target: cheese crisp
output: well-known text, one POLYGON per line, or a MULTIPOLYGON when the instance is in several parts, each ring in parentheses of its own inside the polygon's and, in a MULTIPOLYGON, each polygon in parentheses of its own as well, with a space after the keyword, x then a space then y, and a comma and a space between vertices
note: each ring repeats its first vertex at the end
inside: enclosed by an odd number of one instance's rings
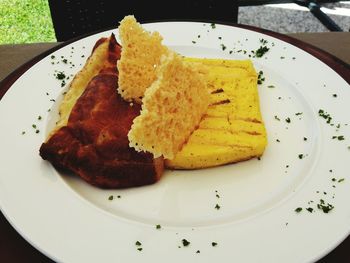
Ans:
POLYGON ((119 72, 118 87, 118 91, 125 100, 140 102, 146 89, 156 80, 157 76, 156 70, 160 63, 161 56, 168 54, 168 48, 161 44, 162 38, 158 32, 153 32, 152 34, 143 29, 133 16, 126 16, 121 22, 119 28, 119 34, 121 41, 122 49, 121 58, 118 62, 117 67, 119 72))
POLYGON ((137 150, 151 152, 156 157, 163 155, 165 158, 172 159, 175 155, 182 147, 190 135, 198 125, 208 106, 210 97, 206 85, 206 81, 203 75, 204 68, 190 62, 185 62, 182 57, 174 53, 170 53, 167 57, 164 57, 158 72, 157 79, 146 91, 142 103, 142 108, 140 116, 136 117, 128 135, 130 145, 137 150))
POLYGON ((207 86, 210 92, 210 105, 205 116, 200 123, 198 128, 193 132, 185 146, 182 149, 172 160, 166 160, 166 166, 169 168, 180 169, 194 169, 221 165, 245 160, 262 155, 267 144, 267 137, 260 110, 257 86, 257 75, 252 63, 250 60, 241 61, 213 59, 203 59, 187 58, 184 60, 203 64, 209 67, 208 81, 207 86))

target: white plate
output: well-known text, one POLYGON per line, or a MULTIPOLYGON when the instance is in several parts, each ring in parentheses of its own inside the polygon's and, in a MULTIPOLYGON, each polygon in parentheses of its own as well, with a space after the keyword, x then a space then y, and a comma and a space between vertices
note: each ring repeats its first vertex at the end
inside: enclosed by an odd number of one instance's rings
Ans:
POLYGON ((260 161, 255 159, 237 164, 194 171, 166 171, 160 182, 150 186, 121 190, 101 190, 88 185, 78 178, 59 174, 50 164, 40 158, 38 151, 56 117, 56 110, 64 89, 54 75, 55 71, 64 71, 66 75, 75 74, 90 53, 95 41, 103 36, 109 36, 110 31, 90 36, 65 46, 45 58, 36 64, 20 77, 2 99, 0 105, 1 136, 0 195, 1 210, 18 232, 37 248, 53 259, 66 262, 215 262, 303 262, 318 260, 348 236, 350 228, 350 181, 348 170, 350 159, 350 132, 349 115, 345 113, 349 109, 350 89, 345 80, 324 63, 299 48, 273 37, 246 29, 229 26, 187 22, 164 22, 144 25, 149 30, 157 30, 164 36, 164 43, 183 55, 235 59, 247 59, 252 50, 257 50, 262 44, 260 40, 265 39, 270 50, 261 58, 252 58, 256 69, 264 72, 265 82, 258 86, 263 117, 267 129, 269 142, 264 155, 260 161), (334 205, 334 209, 326 214, 316 207, 321 200, 334 205), (331 115, 333 127, 318 115, 321 108, 331 115), (331 139, 342 134, 346 140, 331 139), (136 240, 140 242, 142 251, 137 250, 136 240), (191 243, 187 246, 182 245, 183 238, 191 243), (294 212, 297 207, 304 208, 300 213, 294 212), (314 209, 312 213, 305 211, 309 206, 314 209), (221 209, 214 209, 217 203, 221 209), (115 200, 108 199, 111 194, 115 200), (155 228, 160 223, 161 229, 155 228))

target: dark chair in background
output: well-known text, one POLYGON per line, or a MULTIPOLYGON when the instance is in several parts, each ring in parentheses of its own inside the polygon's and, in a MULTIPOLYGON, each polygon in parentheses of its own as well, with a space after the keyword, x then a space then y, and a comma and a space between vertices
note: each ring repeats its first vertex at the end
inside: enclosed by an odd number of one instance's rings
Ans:
POLYGON ((188 20, 211 21, 237 23, 238 7, 237 1, 233 0, 194 0, 156 1, 150 0, 146 1, 138 0, 124 0, 124 1, 110 0, 49 0, 49 4, 57 41, 64 41, 85 34, 93 32, 113 26, 117 27, 121 19, 126 15, 133 14, 139 22, 144 22, 160 20, 188 20))
POLYGON ((238 5, 241 6, 253 6, 258 5, 275 4, 290 3, 294 3, 304 7, 308 8, 311 13, 329 30, 332 31, 342 31, 342 29, 326 14, 321 10, 321 5, 319 4, 326 3, 335 3, 340 1, 338 0, 238 0, 238 5))

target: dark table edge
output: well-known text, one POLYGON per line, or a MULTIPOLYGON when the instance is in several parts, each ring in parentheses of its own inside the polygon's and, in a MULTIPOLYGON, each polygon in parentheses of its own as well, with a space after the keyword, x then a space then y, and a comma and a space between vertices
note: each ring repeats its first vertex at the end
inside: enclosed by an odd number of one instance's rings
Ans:
MULTIPOLYGON (((336 72, 350 85, 350 65, 331 54, 319 48, 307 43, 293 37, 272 31, 248 25, 232 23, 220 21, 205 21, 186 19, 180 22, 195 22, 218 24, 241 28, 265 34, 276 38, 282 40, 299 48, 310 54, 326 64, 336 72)), ((0 100, 11 87, 15 81, 34 65, 46 56, 63 47, 86 37, 109 30, 115 29, 117 27, 109 27, 104 29, 100 30, 74 38, 68 41, 62 43, 36 56, 32 59, 17 68, 0 82, 0 100)), ((340 241, 318 258, 316 260, 322 259, 346 239, 348 235, 345 235, 340 241)), ((160 20, 144 21, 144 23, 169 22, 179 22, 181 21, 174 19, 169 19, 165 20, 160 20)), ((47 256, 50 256, 26 239, 32 246, 47 256)), ((10 223, 11 226, 18 230, 10 223)), ((7 219, 6 215, 4 214, 6 219, 7 219)))

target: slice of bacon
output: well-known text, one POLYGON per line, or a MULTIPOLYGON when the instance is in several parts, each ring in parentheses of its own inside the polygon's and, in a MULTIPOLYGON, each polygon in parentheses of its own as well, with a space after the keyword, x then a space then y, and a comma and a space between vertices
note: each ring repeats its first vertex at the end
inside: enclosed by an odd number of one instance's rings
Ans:
POLYGON ((77 101, 70 114, 67 125, 56 131, 40 148, 40 154, 42 158, 49 161, 56 167, 60 169, 67 169, 74 172, 87 182, 93 185, 103 188, 122 188, 140 186, 154 183, 159 180, 163 172, 163 158, 154 159, 152 154, 148 153, 138 152, 129 147, 129 142, 127 136, 134 118, 140 114, 140 105, 125 102, 117 92, 117 80, 116 63, 120 56, 120 46, 115 42, 115 46, 109 49, 111 54, 105 68, 91 80, 83 93, 77 101))

